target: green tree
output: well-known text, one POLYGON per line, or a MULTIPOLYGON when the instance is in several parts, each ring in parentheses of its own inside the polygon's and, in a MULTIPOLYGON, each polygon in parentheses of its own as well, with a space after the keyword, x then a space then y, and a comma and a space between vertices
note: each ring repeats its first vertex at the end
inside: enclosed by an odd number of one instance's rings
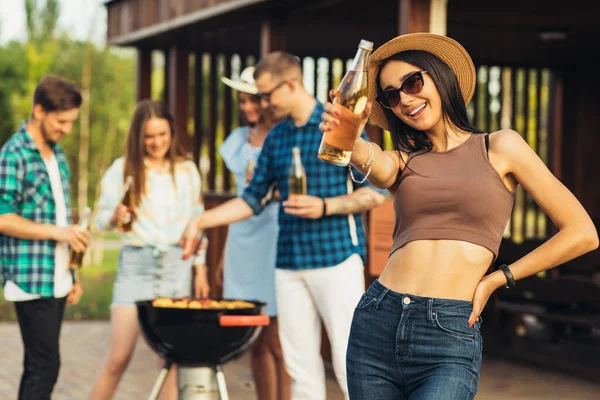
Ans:
POLYGON ((131 52, 105 47, 98 47, 88 41, 78 41, 57 30, 56 25, 59 15, 58 0, 47 0, 42 8, 40 1, 26 0, 25 4, 28 39, 25 43, 15 42, 0 47, 0 146, 15 132, 20 121, 27 118, 31 112, 31 97, 40 78, 47 74, 61 75, 77 84, 85 92, 86 112, 85 122, 75 125, 72 134, 65 137, 61 143, 69 160, 72 171, 72 204, 79 204, 79 192, 84 203, 92 203, 97 195, 98 184, 102 175, 110 163, 123 153, 124 143, 134 105, 135 93, 135 60, 131 52), (82 137, 82 130, 87 132, 82 137))
POLYGON ((26 64, 25 57, 24 48, 21 43, 16 42, 12 42, 7 45, 0 48, 0 147, 16 130, 20 119, 13 112, 13 105, 25 91, 26 64))
POLYGON ((60 7, 59 0, 46 0, 42 8, 39 0, 25 0, 26 25, 29 41, 33 42, 38 45, 50 39, 54 36, 60 14, 60 7))

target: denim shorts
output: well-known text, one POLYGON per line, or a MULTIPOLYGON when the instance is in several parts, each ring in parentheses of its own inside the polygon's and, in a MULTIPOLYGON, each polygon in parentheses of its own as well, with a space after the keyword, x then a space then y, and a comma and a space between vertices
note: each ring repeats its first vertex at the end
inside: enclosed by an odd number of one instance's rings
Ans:
POLYGON ((473 399, 477 391, 482 357, 482 339, 480 333, 480 320, 471 328, 467 325, 473 303, 465 301, 422 297, 394 292, 383 286, 379 281, 375 281, 361 298, 354 312, 347 354, 347 375, 350 400, 404 400, 462 400, 473 399))
POLYGON ((192 292, 192 273, 191 260, 185 261, 181 259, 182 249, 174 246, 165 251, 161 252, 149 247, 124 246, 120 252, 118 268, 114 284, 112 302, 111 307, 135 305, 135 301, 152 299, 159 297, 181 297, 190 296, 192 292))

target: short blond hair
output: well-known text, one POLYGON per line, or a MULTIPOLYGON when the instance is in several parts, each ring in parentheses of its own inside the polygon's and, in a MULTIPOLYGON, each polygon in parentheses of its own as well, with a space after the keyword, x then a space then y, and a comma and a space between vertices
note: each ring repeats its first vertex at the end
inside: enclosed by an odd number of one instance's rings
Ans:
POLYGON ((268 54, 255 66, 254 77, 255 80, 265 73, 269 73, 273 76, 282 79, 290 79, 297 78, 301 80, 302 70, 299 57, 296 56, 290 53, 280 51, 276 51, 268 54))

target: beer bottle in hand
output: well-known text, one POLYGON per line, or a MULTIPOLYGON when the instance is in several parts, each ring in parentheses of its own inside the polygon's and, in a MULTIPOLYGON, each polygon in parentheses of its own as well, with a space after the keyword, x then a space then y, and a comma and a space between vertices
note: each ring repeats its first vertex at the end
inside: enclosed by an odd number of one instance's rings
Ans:
POLYGON ((318 151, 318 157, 323 160, 341 166, 347 166, 350 161, 356 133, 360 125, 360 119, 359 115, 363 113, 367 103, 367 74, 368 60, 373 48, 373 42, 361 40, 358 50, 348 71, 341 81, 337 89, 337 96, 331 101, 342 114, 339 126, 332 126, 332 130, 324 134, 318 151))
POLYGON ((132 176, 128 176, 122 189, 122 194, 123 192, 121 203, 128 208, 128 211, 130 215, 129 219, 127 221, 123 222, 119 220, 117 223, 117 229, 123 232, 127 232, 131 230, 133 223, 135 219, 135 214, 133 211, 134 200, 133 185, 134 185, 132 176))
MULTIPOLYGON (((71 248, 70 253, 69 268, 74 270, 78 269, 82 267, 82 263, 85 252, 78 252, 71 248)), ((80 214, 78 223, 78 227, 83 230, 88 229, 89 225, 89 219, 91 215, 91 211, 89 207, 85 207, 81 214, 80 214)))
POLYGON ((289 171, 289 193, 290 197, 296 194, 306 194, 307 190, 306 173, 300 157, 300 150, 297 146, 292 149, 292 159, 289 171))
POLYGON ((256 166, 256 162, 254 158, 250 158, 247 163, 245 169, 245 179, 246 183, 249 183, 252 179, 256 166))

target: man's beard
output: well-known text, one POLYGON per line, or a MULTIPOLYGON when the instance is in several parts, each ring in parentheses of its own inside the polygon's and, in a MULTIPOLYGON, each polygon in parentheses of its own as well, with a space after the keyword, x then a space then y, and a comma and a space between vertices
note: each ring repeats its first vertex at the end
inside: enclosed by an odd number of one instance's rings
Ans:
POLYGON ((50 144, 55 144, 58 142, 54 140, 53 140, 51 136, 45 126, 45 119, 43 119, 40 124, 40 128, 42 135, 42 136, 47 143, 50 144))

